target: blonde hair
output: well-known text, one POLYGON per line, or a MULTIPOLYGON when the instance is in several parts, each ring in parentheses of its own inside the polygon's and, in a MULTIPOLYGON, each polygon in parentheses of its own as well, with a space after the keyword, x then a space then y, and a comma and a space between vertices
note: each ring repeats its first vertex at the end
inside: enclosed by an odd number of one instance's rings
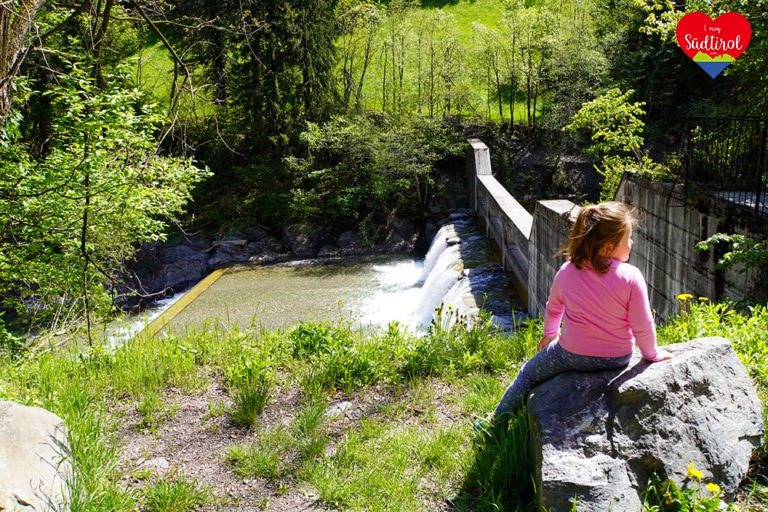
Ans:
POLYGON ((601 204, 582 207, 577 216, 568 239, 558 251, 557 255, 564 254, 578 269, 582 269, 586 261, 598 274, 605 274, 610 266, 610 262, 600 253, 607 244, 617 246, 622 240, 638 223, 634 209, 623 203, 617 202, 607 202, 601 204))

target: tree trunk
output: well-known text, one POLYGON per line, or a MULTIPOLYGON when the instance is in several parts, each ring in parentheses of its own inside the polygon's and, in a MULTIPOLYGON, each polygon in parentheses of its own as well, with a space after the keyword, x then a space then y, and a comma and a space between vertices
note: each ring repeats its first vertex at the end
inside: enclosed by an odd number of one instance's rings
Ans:
POLYGON ((0 0, 0 124, 2 124, 9 114, 11 106, 11 83, 29 49, 25 44, 27 35, 35 16, 46 0, 0 0))

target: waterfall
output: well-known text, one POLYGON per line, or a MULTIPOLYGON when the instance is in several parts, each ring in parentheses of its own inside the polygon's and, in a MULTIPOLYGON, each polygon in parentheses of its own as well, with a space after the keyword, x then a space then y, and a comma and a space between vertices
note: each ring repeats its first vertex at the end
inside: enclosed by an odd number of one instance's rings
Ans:
POLYGON ((460 247, 461 237, 459 233, 466 223, 456 222, 451 224, 447 224, 440 228, 435 236, 425 257, 421 279, 423 283, 420 297, 417 303, 413 320, 415 328, 424 328, 429 325, 434 317, 435 309, 442 304, 446 295, 454 286, 460 278, 463 267, 460 247))
POLYGON ((514 292, 507 276, 484 238, 477 233, 476 228, 470 221, 457 221, 443 226, 436 234, 424 259, 421 280, 422 284, 412 320, 411 327, 416 330, 425 329, 434 319, 435 310, 442 305, 452 308, 453 312, 471 323, 481 308, 491 312, 493 323, 504 329, 513 328, 514 324, 525 316, 514 292))
POLYGON ((446 224, 439 229, 432 241, 429 249, 424 259, 422 274, 420 281, 424 282, 432 271, 438 259, 441 255, 448 247, 448 238, 456 236, 455 230, 453 224, 446 224))
POLYGON ((457 281, 463 269, 458 245, 447 246, 439 255, 432 269, 424 281, 421 294, 414 317, 418 326, 426 327, 431 322, 436 308, 440 306, 446 294, 457 281))

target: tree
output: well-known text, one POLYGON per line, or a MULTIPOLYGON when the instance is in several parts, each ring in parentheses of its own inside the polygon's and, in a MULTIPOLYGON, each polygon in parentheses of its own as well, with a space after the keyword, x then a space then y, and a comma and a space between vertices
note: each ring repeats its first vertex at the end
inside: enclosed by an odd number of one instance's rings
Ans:
POLYGON ((447 128, 437 119, 419 117, 407 118, 388 114, 371 116, 337 117, 322 125, 310 124, 302 138, 307 147, 306 158, 286 159, 293 175, 291 198, 295 220, 316 222, 320 219, 335 227, 364 227, 367 222, 382 222, 394 211, 411 218, 422 217, 434 190, 442 186, 436 167, 444 160, 461 154, 464 141, 458 134, 447 128))
POLYGON ((635 92, 631 90, 624 93, 614 87, 598 98, 584 104, 574 116, 573 121, 563 129, 575 133, 583 130, 591 134, 592 145, 584 151, 603 160, 603 168, 597 168, 598 172, 604 176, 600 200, 604 201, 613 199, 624 169, 636 167, 642 169, 644 165, 655 166, 642 152, 643 140, 642 134, 645 124, 640 118, 645 115, 642 102, 629 103, 629 99, 635 92))
MULTIPOLYGON (((92 313, 107 313, 113 305, 109 290, 115 291, 120 282, 121 266, 134 252, 137 244, 163 238, 167 223, 182 212, 193 184, 206 176, 208 172, 193 165, 191 160, 158 155, 155 134, 163 120, 154 107, 143 102, 139 90, 128 87, 128 75, 124 72, 107 75, 103 89, 96 86, 91 69, 72 62, 67 72, 57 76, 57 83, 44 93, 52 111, 50 137, 40 157, 31 153, 22 136, 27 119, 19 113, 9 120, 0 140, 0 289, 7 302, 12 302, 20 314, 34 313, 31 324, 57 328, 82 315, 89 322, 92 313)), ((24 86, 25 97, 18 99, 18 113, 24 110, 22 102, 40 94, 24 86)))
POLYGON ((13 79, 18 73, 22 63, 30 49, 28 41, 28 33, 35 17, 44 4, 46 0, 20 0, 16 2, 12 0, 0 2, 0 124, 6 119, 11 107, 11 88, 13 79))
POLYGON ((374 56, 374 36, 381 21, 381 17, 375 5, 354 0, 344 0, 336 3, 335 12, 339 30, 338 42, 342 71, 343 93, 343 105, 345 111, 349 110, 351 101, 354 96, 355 112, 362 114, 362 93, 369 67, 374 56))
POLYGON ((556 29, 552 40, 551 57, 545 73, 544 81, 549 95, 547 105, 543 108, 544 118, 548 125, 559 130, 570 121, 575 113, 581 108, 582 104, 595 98, 604 86, 608 76, 609 64, 597 39, 593 19, 594 4, 590 1, 578 0, 560 3, 559 16, 556 17, 556 29))

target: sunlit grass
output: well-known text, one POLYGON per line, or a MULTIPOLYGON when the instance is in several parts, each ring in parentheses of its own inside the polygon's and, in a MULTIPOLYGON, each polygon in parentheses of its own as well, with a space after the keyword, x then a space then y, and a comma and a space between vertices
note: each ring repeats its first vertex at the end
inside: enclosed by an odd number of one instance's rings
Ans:
MULTIPOLYGON (((527 424, 523 415, 512 420, 509 432, 489 437, 473 432, 473 419, 491 410, 522 362, 532 355, 541 333, 541 321, 532 321, 511 334, 497 333, 484 321, 470 329, 462 324, 434 323, 425 336, 415 336, 395 327, 374 334, 358 330, 343 322, 332 324, 305 324, 291 330, 270 332, 209 328, 147 339, 140 337, 116 349, 99 346, 82 353, 69 348, 1 362, 2 397, 46 408, 61 416, 68 426, 74 468, 72 510, 109 510, 160 509, 169 501, 185 499, 193 508, 201 500, 225 500, 189 479, 143 475, 141 491, 121 486, 120 439, 115 436, 122 417, 114 414, 116 402, 136 411, 142 427, 156 433, 175 413, 180 393, 195 394, 213 385, 228 392, 228 402, 209 403, 207 416, 236 425, 232 407, 238 401, 235 383, 249 375, 263 377, 275 385, 272 396, 253 408, 254 416, 241 423, 253 434, 247 441, 232 442, 220 461, 242 478, 261 478, 279 492, 288 488, 310 489, 326 507, 347 510, 432 510, 451 502, 460 510, 530 509, 534 502, 527 451, 527 424), (354 413, 331 411, 330 406, 348 400, 354 413), (279 400, 288 393, 301 398, 289 407, 279 400), (271 407, 282 408, 277 421, 264 414, 271 407)), ((768 313, 759 306, 748 316, 718 304, 688 299, 677 316, 658 329, 661 343, 678 343, 695 337, 717 335, 730 339, 764 399, 768 388, 768 313)), ((760 483, 755 484, 754 500, 760 500, 760 483)))

